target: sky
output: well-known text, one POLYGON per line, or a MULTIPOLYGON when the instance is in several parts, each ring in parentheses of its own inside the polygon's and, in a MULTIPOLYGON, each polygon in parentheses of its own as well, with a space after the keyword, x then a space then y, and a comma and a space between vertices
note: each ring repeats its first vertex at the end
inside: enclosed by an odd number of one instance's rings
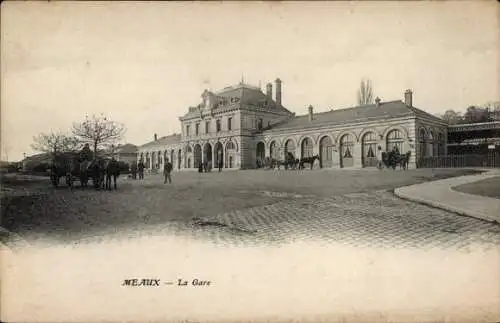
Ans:
POLYGON ((362 79, 372 79, 374 94, 384 101, 403 99, 405 88, 413 89, 415 106, 431 113, 441 113, 448 109, 464 110, 469 106, 499 99, 499 8, 495 1, 453 2, 194 2, 128 2, 3 2, 1 14, 1 159, 12 161, 35 153, 30 147, 36 134, 57 131, 70 131, 73 122, 83 121, 86 115, 103 113, 111 119, 125 124, 127 131, 122 141, 140 145, 151 141, 155 133, 162 136, 180 132, 180 116, 187 112, 188 107, 200 103, 203 89, 216 90, 239 83, 243 76, 244 83, 263 87, 278 77, 282 80, 283 105, 297 114, 305 114, 310 103, 317 112, 356 106, 356 93, 362 79))

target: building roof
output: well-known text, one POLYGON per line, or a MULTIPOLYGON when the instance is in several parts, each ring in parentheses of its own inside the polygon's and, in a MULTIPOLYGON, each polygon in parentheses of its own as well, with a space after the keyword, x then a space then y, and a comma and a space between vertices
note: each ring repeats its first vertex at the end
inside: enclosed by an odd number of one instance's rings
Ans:
POLYGON ((382 119, 388 119, 409 116, 418 116, 433 119, 444 122, 443 120, 424 111, 417 108, 408 106, 400 100, 395 101, 381 102, 379 107, 374 104, 359 106, 348 108, 328 111, 328 112, 313 113, 313 120, 309 122, 309 114, 293 117, 287 122, 283 122, 271 127, 270 129, 263 131, 266 133, 291 129, 313 128, 322 125, 336 125, 382 119))
POLYGON ((138 149, 139 148, 135 145, 128 143, 123 145, 118 148, 117 153, 136 153, 138 149))
POLYGON ((156 141, 152 141, 138 147, 138 149, 141 149, 156 146, 171 145, 180 143, 181 139, 181 135, 179 134, 172 134, 172 135, 160 137, 156 141))
MULTIPOLYGON (((227 87, 215 92, 216 100, 216 105, 218 104, 217 99, 225 99, 227 105, 238 104, 241 106, 255 106, 268 109, 279 112, 291 114, 291 112, 285 108, 278 105, 274 99, 266 97, 268 96, 262 92, 260 88, 246 84, 240 83, 240 84, 227 87)), ((197 107, 191 107, 189 112, 185 116, 196 114, 197 116, 199 113, 197 107)), ((213 111, 217 111, 220 106, 215 106, 213 111)))

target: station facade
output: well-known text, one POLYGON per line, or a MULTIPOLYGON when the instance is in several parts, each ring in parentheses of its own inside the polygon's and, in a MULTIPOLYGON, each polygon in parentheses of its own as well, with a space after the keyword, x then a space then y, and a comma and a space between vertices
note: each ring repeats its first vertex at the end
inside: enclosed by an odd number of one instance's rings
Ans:
POLYGON ((395 145, 401 153, 411 152, 409 167, 416 168, 419 160, 428 156, 446 155, 447 151, 448 126, 445 121, 413 106, 413 94, 411 90, 404 91, 404 100, 382 102, 378 97, 374 104, 333 110, 327 112, 315 113, 312 106, 307 107, 304 115, 297 116, 282 105, 282 81, 278 78, 275 83, 273 96, 273 84, 267 83, 265 93, 258 87, 242 83, 228 87, 216 92, 205 90, 202 95, 202 103, 189 108, 186 114, 179 118, 182 126, 182 133, 161 137, 154 136, 153 141, 138 147, 137 160, 143 160, 149 169, 161 169, 166 159, 170 160, 176 170, 196 170, 200 162, 209 162, 215 167, 221 161, 224 169, 242 169, 257 168, 258 161, 262 161, 267 157, 283 160, 287 152, 291 152, 296 158, 319 155, 318 168, 359 168, 376 166, 376 152, 378 145, 385 151, 392 150, 395 145))

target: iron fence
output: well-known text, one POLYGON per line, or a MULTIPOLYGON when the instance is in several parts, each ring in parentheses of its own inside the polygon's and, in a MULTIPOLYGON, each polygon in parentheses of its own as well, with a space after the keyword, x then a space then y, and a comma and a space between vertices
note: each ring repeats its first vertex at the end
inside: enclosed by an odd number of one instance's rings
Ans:
POLYGON ((428 157, 424 157, 419 161, 417 166, 420 168, 451 168, 472 167, 476 167, 493 168, 500 167, 500 152, 498 151, 482 154, 453 155, 438 156, 428 157))

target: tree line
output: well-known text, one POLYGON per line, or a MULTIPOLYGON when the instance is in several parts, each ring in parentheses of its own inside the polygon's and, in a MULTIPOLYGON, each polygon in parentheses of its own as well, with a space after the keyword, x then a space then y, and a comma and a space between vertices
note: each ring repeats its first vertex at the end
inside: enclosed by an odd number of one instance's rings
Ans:
MULTIPOLYGON (((467 108, 465 112, 450 109, 441 114, 436 115, 451 124, 458 124, 477 123, 495 121, 500 121, 500 101, 492 101, 482 105, 472 105, 467 108)), ((357 92, 357 102, 358 106, 373 104, 374 99, 373 86, 370 79, 363 79, 357 92)))
POLYGON ((442 114, 437 116, 451 124, 459 124, 476 123, 496 121, 500 121, 500 101, 495 102, 489 102, 481 106, 472 105, 467 108, 465 112, 450 109, 446 111, 442 114))
POLYGON ((119 148, 119 142, 124 136, 126 129, 124 125, 113 121, 102 114, 98 116, 94 115, 90 116, 86 116, 82 122, 74 122, 70 132, 55 131, 47 133, 42 133, 34 137, 31 148, 36 151, 47 154, 52 158, 62 154, 74 153, 82 149, 87 149, 92 156, 99 156, 99 151, 106 151, 112 154, 119 148))

